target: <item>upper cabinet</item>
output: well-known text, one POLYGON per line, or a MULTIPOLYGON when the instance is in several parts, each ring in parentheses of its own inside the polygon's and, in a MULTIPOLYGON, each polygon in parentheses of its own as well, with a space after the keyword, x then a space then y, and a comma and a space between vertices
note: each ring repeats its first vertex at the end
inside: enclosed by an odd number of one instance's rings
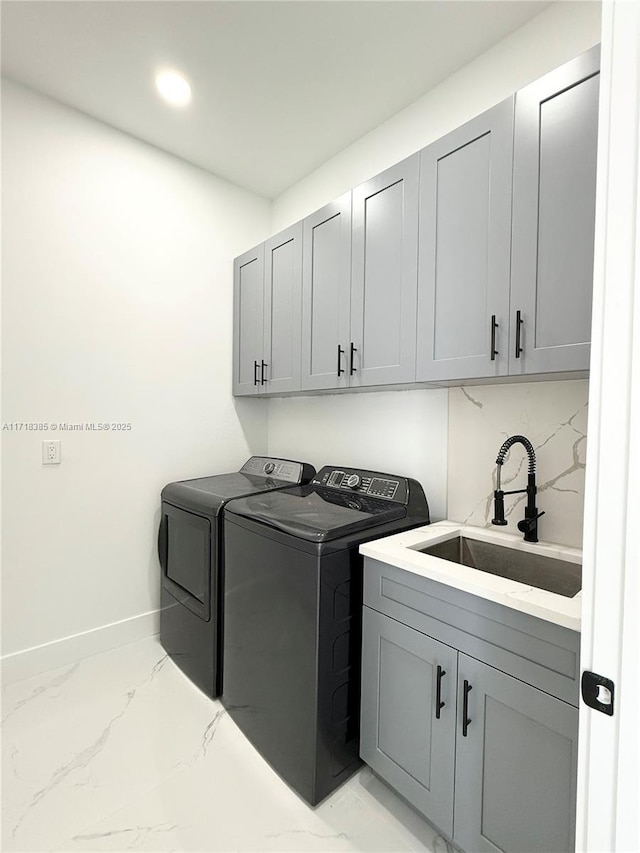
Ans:
POLYGON ((348 367, 352 386, 362 386, 409 382, 415 379, 418 206, 419 154, 415 154, 353 190, 352 272, 351 291, 351 338, 349 342, 348 367))
POLYGON ((500 376, 508 372, 509 281, 510 273, 513 111, 512 97, 435 142, 421 152, 420 173, 420 210, 418 315, 416 380, 421 381, 500 376))
POLYGON ((599 48, 594 48, 515 94, 515 123, 513 99, 507 100, 421 151, 417 381, 436 381, 588 370, 589 362, 594 240, 599 72, 599 48))
POLYGON ((415 309, 417 277, 418 174, 420 158, 415 154, 313 214, 304 221, 303 256, 302 388, 306 390, 329 389, 410 382, 415 379, 415 309))
POLYGON ((511 298, 511 329, 509 349, 509 372, 516 375, 557 371, 586 370, 589 366, 594 242, 599 76, 600 50, 598 46, 519 91, 516 96, 513 191, 511 298))
POLYGON ((301 386, 303 390, 330 389, 349 386, 348 360, 350 351, 351 213, 351 192, 306 218, 303 223, 302 330, 302 353, 301 386))
POLYGON ((234 269, 234 394, 270 394, 429 382, 453 383, 473 379, 586 371, 589 366, 593 268, 600 52, 598 46, 533 83, 501 103, 238 258, 234 269))
POLYGON ((261 374, 264 349, 263 344, 264 304, 264 244, 259 245, 234 260, 233 343, 233 394, 237 396, 258 393, 263 384, 261 374))
POLYGON ((302 263, 302 223, 298 223, 236 259, 234 265, 234 334, 233 395, 291 392, 300 389, 301 303, 302 263))
POLYGON ((300 222, 266 241, 264 245, 265 259, 264 348, 266 365, 265 372, 265 390, 270 393, 288 392, 300 389, 301 302, 302 268, 302 223, 300 222))

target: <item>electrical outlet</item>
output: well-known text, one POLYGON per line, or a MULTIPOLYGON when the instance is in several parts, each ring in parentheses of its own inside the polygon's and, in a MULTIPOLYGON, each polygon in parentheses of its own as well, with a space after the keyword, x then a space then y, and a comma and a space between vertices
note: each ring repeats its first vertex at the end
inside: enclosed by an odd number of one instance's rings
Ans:
POLYGON ((42 443, 42 463, 46 465, 57 464, 61 463, 61 440, 44 440, 42 443))

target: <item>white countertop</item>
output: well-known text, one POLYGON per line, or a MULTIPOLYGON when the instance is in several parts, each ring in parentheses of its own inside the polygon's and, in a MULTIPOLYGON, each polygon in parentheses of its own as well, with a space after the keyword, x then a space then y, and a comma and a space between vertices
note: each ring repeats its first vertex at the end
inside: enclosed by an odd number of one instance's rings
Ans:
POLYGON ((419 575, 576 631, 580 631, 581 619, 581 592, 571 598, 549 592, 423 553, 418 550, 456 536, 463 536, 485 542, 491 542, 569 562, 582 563, 582 550, 544 542, 526 543, 521 536, 449 521, 442 521, 362 544, 359 549, 361 554, 419 575))

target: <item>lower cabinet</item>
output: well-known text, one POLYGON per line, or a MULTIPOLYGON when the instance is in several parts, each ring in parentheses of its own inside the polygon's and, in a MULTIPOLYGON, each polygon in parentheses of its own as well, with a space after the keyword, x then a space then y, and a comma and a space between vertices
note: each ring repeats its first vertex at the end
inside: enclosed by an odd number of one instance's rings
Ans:
POLYGON ((360 754, 363 760, 449 836, 453 835, 453 827, 457 652, 453 649, 365 606, 363 617, 362 702, 360 754))
POLYGON ((577 708, 365 605, 363 627, 361 756, 368 765, 467 853, 548 853, 574 850, 578 715, 577 708))
POLYGON ((454 808, 454 840, 462 849, 476 853, 507 851, 522 853, 545 853, 574 850, 574 838, 577 760, 578 710, 570 705, 472 658, 459 654, 458 703, 459 716, 456 744, 456 770, 454 808))

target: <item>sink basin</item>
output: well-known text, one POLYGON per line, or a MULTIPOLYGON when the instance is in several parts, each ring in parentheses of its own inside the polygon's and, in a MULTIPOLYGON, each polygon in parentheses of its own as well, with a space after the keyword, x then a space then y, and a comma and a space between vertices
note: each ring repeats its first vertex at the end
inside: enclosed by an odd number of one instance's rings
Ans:
POLYGON ((500 545, 458 536, 439 543, 418 549, 422 553, 433 556, 567 597, 574 597, 581 589, 582 564, 570 562, 500 545))

